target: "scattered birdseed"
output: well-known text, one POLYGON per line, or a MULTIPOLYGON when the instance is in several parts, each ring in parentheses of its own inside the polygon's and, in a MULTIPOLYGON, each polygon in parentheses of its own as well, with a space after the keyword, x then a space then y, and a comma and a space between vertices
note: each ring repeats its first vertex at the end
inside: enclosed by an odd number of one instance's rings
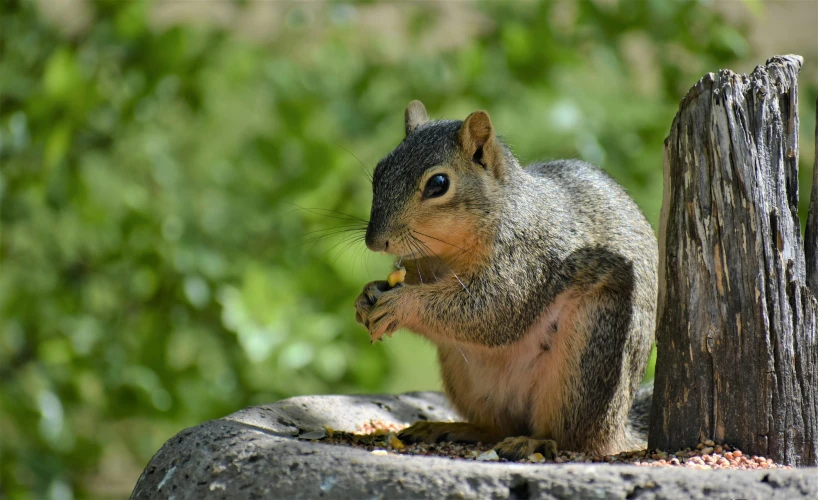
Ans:
POLYGON ((400 439, 398 439, 396 435, 392 434, 390 434, 389 441, 390 446, 394 449, 397 450, 403 449, 405 446, 400 439))
POLYGON ((358 430, 361 434, 368 435, 372 434, 379 435, 385 435, 391 433, 397 433, 409 426, 404 424, 388 423, 381 420, 372 419, 358 426, 358 430))
POLYGON ((479 454, 476 458, 477 461, 499 461, 500 457, 493 449, 486 452, 479 454))
MULTIPOLYGON (((635 450, 612 455, 597 455, 580 452, 562 451, 553 460, 545 459, 540 453, 534 453, 519 463, 595 463, 628 464, 639 466, 656 466, 681 467, 699 469, 792 469, 792 467, 774 463, 772 459, 759 456, 746 456, 740 451, 726 444, 707 439, 692 449, 687 448, 673 453, 657 450, 635 450)), ((406 444, 397 438, 397 433, 408 426, 376 420, 371 420, 359 426, 359 433, 331 432, 320 442, 329 444, 351 446, 364 449, 376 455, 401 455, 434 456, 462 460, 493 461, 508 462, 498 456, 491 446, 480 443, 476 444, 467 444, 447 442, 432 444, 406 444)))

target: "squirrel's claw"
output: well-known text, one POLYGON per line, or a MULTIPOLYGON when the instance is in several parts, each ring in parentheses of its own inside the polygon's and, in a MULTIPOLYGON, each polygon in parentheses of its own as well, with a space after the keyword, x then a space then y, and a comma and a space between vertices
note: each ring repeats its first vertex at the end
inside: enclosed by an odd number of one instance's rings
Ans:
POLYGON ((397 289, 393 289, 392 291, 382 294, 370 312, 368 329, 370 333, 371 338, 375 339, 382 340, 384 335, 390 335, 399 328, 401 321, 399 300, 401 295, 397 289))
POLYGON ((372 342, 384 340, 384 335, 391 335, 397 328, 397 320, 391 323, 381 320, 372 322, 368 328, 370 333, 370 338, 372 342))
POLYGON ((400 320, 398 316, 398 292, 402 287, 391 288, 386 281, 374 281, 367 284, 356 300, 356 321, 364 326, 370 332, 370 339, 373 344, 378 340, 383 340, 383 335, 391 335, 400 325, 400 320))

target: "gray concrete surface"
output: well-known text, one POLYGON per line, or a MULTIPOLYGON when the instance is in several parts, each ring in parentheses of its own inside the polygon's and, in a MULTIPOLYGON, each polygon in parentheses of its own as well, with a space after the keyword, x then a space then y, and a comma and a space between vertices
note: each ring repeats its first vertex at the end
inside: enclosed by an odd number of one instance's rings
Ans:
POLYGON ((376 456, 362 450, 299 439, 320 434, 325 424, 342 431, 354 431, 364 422, 376 418, 386 422, 409 423, 418 419, 443 420, 454 417, 439 393, 412 393, 395 396, 311 396, 288 399, 274 404, 248 408, 228 416, 184 430, 168 441, 154 456, 139 479, 132 494, 132 499, 287 499, 294 498, 377 499, 421 498, 602 499, 718 498, 781 499, 818 498, 818 469, 749 471, 727 470, 718 471, 602 464, 580 464, 572 465, 487 463, 431 457, 376 456))

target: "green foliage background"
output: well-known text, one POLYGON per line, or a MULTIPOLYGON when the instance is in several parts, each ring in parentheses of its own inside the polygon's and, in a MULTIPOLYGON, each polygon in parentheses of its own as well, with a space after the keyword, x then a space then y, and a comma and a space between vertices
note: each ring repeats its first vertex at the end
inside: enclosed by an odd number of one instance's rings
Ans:
POLYGON ((402 110, 409 100, 419 97, 435 117, 462 118, 475 109, 489 110, 497 127, 524 161, 575 156, 598 163, 628 188, 655 226, 662 200, 661 147, 682 94, 705 73, 751 55, 740 27, 728 25, 718 13, 696 2, 496 2, 459 5, 481 17, 480 27, 453 44, 445 37, 452 13, 429 3, 390 5, 398 14, 401 43, 390 32, 363 27, 360 16, 381 4, 280 4, 283 22, 266 41, 250 40, 238 30, 184 22, 162 27, 151 24, 150 1, 110 1, 90 4, 93 22, 79 34, 67 35, 29 0, 7 0, 0 4, 0 435, 0 498, 120 497, 128 494, 144 464, 164 441, 183 428, 248 406, 299 394, 437 389, 432 348, 406 333, 375 347, 354 321, 352 303, 363 284, 386 274, 389 262, 366 255, 362 244, 342 235, 313 242, 314 231, 345 225, 329 212, 294 207, 335 210, 367 218, 371 193, 357 157, 367 170, 402 139, 402 110))

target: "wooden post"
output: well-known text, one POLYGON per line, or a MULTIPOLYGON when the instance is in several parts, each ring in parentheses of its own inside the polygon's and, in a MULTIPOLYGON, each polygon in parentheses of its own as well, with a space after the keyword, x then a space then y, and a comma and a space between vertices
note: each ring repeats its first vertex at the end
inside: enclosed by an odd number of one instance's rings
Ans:
MULTIPOLYGON (((659 302, 657 325, 658 356, 648 447, 672 452, 708 439, 730 443, 746 452, 793 465, 818 465, 818 343, 815 330, 818 307, 806 277, 818 282, 815 263, 805 260, 798 215, 798 148, 797 77, 803 59, 793 55, 772 58, 748 76, 724 70, 704 77, 684 96, 664 148, 665 188, 660 227, 659 302)), ((818 222, 811 205, 808 258, 817 259, 818 222)), ((815 185, 811 201, 818 207, 815 185)))

